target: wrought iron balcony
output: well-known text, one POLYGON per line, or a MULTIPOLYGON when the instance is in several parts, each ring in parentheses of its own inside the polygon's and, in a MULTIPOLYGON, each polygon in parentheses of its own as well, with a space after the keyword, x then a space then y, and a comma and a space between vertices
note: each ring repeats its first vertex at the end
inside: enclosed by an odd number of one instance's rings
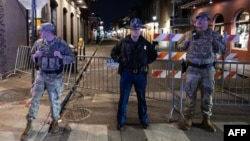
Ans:
POLYGON ((191 21, 190 20, 192 19, 188 18, 174 18, 170 20, 170 26, 174 27, 189 26, 191 25, 191 21))

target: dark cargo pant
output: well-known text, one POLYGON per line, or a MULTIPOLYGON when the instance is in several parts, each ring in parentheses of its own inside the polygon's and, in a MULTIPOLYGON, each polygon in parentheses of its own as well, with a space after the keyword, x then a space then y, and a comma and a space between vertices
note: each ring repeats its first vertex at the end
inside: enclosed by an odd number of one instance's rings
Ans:
POLYGON ((142 73, 136 74, 132 72, 124 71, 121 73, 120 84, 120 97, 118 107, 117 117, 118 123, 123 124, 126 120, 126 111, 129 97, 131 90, 133 84, 136 92, 138 103, 138 116, 141 123, 147 123, 148 119, 147 111, 147 107, 145 98, 145 94, 147 81, 147 75, 146 73, 142 73))

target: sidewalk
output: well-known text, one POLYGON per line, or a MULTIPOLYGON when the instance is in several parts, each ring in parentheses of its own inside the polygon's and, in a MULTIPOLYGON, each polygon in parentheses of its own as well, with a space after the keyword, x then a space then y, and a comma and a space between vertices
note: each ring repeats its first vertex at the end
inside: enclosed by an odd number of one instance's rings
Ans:
MULTIPOLYGON (((26 126, 27 121, 26 120, 26 116, 28 112, 28 108, 31 96, 30 92, 31 84, 31 75, 29 74, 19 72, 16 74, 14 74, 3 80, 0 80, 0 141, 20 141, 21 134, 22 134, 26 126)), ((29 139, 29 141, 39 140, 43 140, 47 136, 51 120, 50 115, 50 104, 48 98, 47 92, 46 91, 43 97, 42 96, 41 103, 39 109, 38 117, 33 123, 33 131, 29 139)), ((61 100, 62 102, 65 97, 69 92, 65 85, 61 100)), ((90 48, 95 48, 93 47, 97 45, 90 45, 90 48)), ((88 50, 85 52, 88 54, 88 50)), ((92 49, 89 51, 92 52, 92 49)))
MULTIPOLYGON (((0 83, 0 101, 1 99, 0 106, 0 136, 1 140, 6 141, 19 141, 20 137, 26 126, 26 119, 25 117, 28 111, 28 107, 30 98, 31 78, 30 74, 24 74, 18 73, 18 75, 13 75, 8 78, 9 79, 1 80, 0 83)), ((42 99, 39 112, 39 116, 34 124, 33 123, 34 130, 31 138, 36 138, 37 135, 42 133, 46 135, 46 131, 49 126, 48 121, 49 123, 49 113, 50 111, 48 102, 47 95, 44 95, 42 99)))
MULTIPOLYGON (((151 99, 147 99, 149 120, 149 128, 144 130, 139 123, 137 115, 137 102, 136 97, 130 96, 127 113, 127 122, 126 122, 124 131, 118 131, 116 128, 116 116, 119 94, 93 90, 77 88, 77 92, 81 92, 82 96, 78 93, 75 93, 66 106, 62 117, 62 121, 59 123, 60 129, 59 133, 55 134, 48 133, 49 125, 51 121, 50 116, 50 111, 48 98, 46 93, 42 98, 38 117, 34 122, 34 127, 30 141, 113 141, 194 141, 223 141, 223 125, 228 124, 250 124, 250 112, 249 107, 220 106, 218 105, 214 106, 212 120, 217 129, 217 133, 210 133, 204 130, 200 127, 201 117, 199 103, 197 103, 197 107, 194 119, 194 127, 189 131, 180 130, 179 114, 173 110, 173 119, 169 124, 168 120, 173 103, 151 99)), ((28 104, 30 96, 31 78, 30 74, 18 73, 18 75, 13 75, 4 80, 0 80, 0 141, 19 141, 20 137, 26 126, 26 121, 25 117, 28 111, 28 104)), ((63 93, 62 102, 69 91, 69 90, 65 89, 63 93)))

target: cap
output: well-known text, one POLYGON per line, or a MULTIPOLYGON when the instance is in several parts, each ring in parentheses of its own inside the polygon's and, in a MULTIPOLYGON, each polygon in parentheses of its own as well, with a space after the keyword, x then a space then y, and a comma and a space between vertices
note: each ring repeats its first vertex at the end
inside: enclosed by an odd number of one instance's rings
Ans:
POLYGON ((128 28, 132 29, 145 28, 145 26, 143 26, 141 20, 137 18, 133 18, 132 20, 131 18, 130 25, 126 26, 128 28))
POLYGON ((39 29, 39 30, 52 31, 54 32, 55 30, 55 26, 53 24, 49 23, 42 23, 39 29))
POLYGON ((204 18, 208 18, 206 19, 210 20, 210 14, 207 12, 200 12, 196 17, 196 19, 201 18, 199 17, 204 18))

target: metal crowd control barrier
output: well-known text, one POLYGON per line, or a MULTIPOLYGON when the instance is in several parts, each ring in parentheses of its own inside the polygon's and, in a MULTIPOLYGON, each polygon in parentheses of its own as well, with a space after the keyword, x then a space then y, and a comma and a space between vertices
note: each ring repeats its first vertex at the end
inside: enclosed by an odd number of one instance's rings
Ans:
MULTIPOLYGON (((77 65, 81 68, 86 65, 86 62, 91 59, 92 60, 91 62, 83 73, 83 75, 82 79, 78 85, 77 87, 82 88, 97 90, 110 92, 113 93, 119 93, 120 90, 119 85, 119 80, 120 76, 117 71, 118 63, 113 62, 113 60, 109 57, 87 56, 83 57, 87 59, 83 62, 79 61, 80 64, 77 65)), ((171 62, 161 61, 163 60, 157 60, 157 61, 149 66, 148 77, 148 83, 147 87, 146 96, 148 98, 158 99, 157 100, 171 101, 172 96, 171 92, 169 88, 172 87, 171 80, 172 82, 172 78, 168 77, 163 79, 157 79, 153 77, 151 77, 151 73, 153 69, 157 68, 161 68, 168 69, 171 67, 169 63, 171 62)), ((136 95, 134 89, 132 89, 131 94, 132 95, 136 95)), ((78 60, 80 56, 78 56, 78 60)))
MULTIPOLYGON (((182 79, 175 80, 175 73, 179 70, 181 70, 180 65, 175 65, 176 62, 165 60, 157 59, 154 63, 150 64, 149 68, 148 77, 148 83, 146 93, 146 97, 148 98, 166 101, 167 102, 172 102, 173 109, 171 110, 179 111, 180 115, 184 118, 182 112, 182 95, 180 95, 178 100, 176 100, 176 90, 180 89, 179 83, 183 84, 182 79), (155 71, 160 69, 165 70, 165 76, 159 77, 157 76, 157 71, 155 71), (156 74, 152 73, 154 70, 156 73, 156 74)), ((81 80, 77 87, 82 88, 111 92, 116 94, 120 92, 119 83, 119 75, 117 74, 117 70, 118 64, 114 62, 111 58, 107 57, 89 56, 83 56, 88 60, 93 59, 85 71, 81 80)), ((130 94, 136 96, 136 94, 133 88, 130 94)), ((172 116, 172 113, 169 114, 172 116)))
MULTIPOLYGON (((250 106, 250 68, 250 62, 237 62, 227 61, 223 62, 221 61, 217 61, 216 73, 214 74, 215 80, 215 90, 213 94, 213 101, 214 105, 235 106, 250 106)), ((173 112, 175 111, 180 114, 181 119, 184 119, 182 102, 186 98, 183 98, 185 83, 184 81, 186 77, 185 72, 183 75, 181 69, 180 60, 171 60, 170 62, 172 68, 168 70, 162 70, 160 69, 152 70, 152 77, 160 79, 166 78, 167 79, 173 78, 172 81, 172 86, 169 86, 173 95, 171 100, 172 104, 171 103, 172 108, 169 114, 169 121, 171 121, 173 117, 173 112)), ((198 92, 197 99, 200 99, 200 91, 196 91, 198 92)), ((157 82, 152 82, 155 83, 157 82)))
MULTIPOLYGON (((17 50, 15 66, 13 71, 14 72, 10 74, 6 77, 9 77, 18 73, 19 72, 30 74, 32 73, 32 69, 33 61, 30 55, 31 48, 30 46, 26 46, 20 45, 17 50)), ((64 66, 63 70, 64 70, 63 82, 67 87, 68 89, 71 85, 71 82, 72 84, 75 80, 76 76, 76 71, 72 71, 73 66, 76 67, 75 62, 64 66)), ((76 68, 73 69, 76 70, 76 68)))
POLYGON ((223 62, 219 61, 217 63, 217 71, 215 75, 215 77, 216 91, 214 92, 213 101, 215 105, 219 105, 238 106, 250 106, 250 62, 237 62, 227 61, 223 62))
MULTIPOLYGON (((183 57, 187 54, 183 55, 184 54, 179 55, 174 55, 173 57, 174 51, 173 53, 172 46, 173 42, 177 42, 178 41, 182 38, 183 38, 183 34, 173 34, 171 30, 170 33, 171 34, 162 33, 164 34, 155 34, 154 37, 154 41, 169 41, 169 48, 166 56, 168 55, 168 57, 164 58, 163 56, 162 58, 170 60, 170 61, 174 59, 175 60, 182 57, 185 59, 187 57, 183 57), (175 57, 177 56, 177 58, 175 57)), ((184 117, 182 113, 182 90, 181 91, 179 103, 180 103, 179 109, 175 107, 177 107, 174 100, 175 94, 174 90, 172 92, 173 96, 172 103, 172 108, 169 115, 169 120, 171 120, 173 115, 173 111, 178 111, 183 119, 184 119, 184 117)), ((237 42, 239 38, 239 36, 235 35, 229 35, 226 33, 225 33, 223 38, 225 42, 237 42)), ((221 56, 219 55, 217 55, 217 59, 220 60, 222 60, 222 73, 224 70, 224 57, 223 55, 221 59, 221 56)), ((235 55, 234 53, 229 55, 225 57, 229 58, 233 59, 235 55)), ((182 79, 181 86, 182 87, 181 89, 183 89, 183 75, 181 72, 181 81, 182 79)), ((173 73, 175 70, 173 67, 172 69, 173 73)), ((161 58, 161 55, 159 55, 157 56, 161 58)), ((174 84, 174 80, 173 79, 172 84, 174 84)), ((175 88, 173 86, 172 89, 174 89, 175 88)), ((176 53, 176 52, 174 53, 179 54, 181 53, 176 53)))
POLYGON ((181 119, 184 119, 184 116, 182 112, 183 93, 184 81, 184 76, 181 70, 182 70, 181 65, 181 61, 179 60, 169 60, 159 59, 153 63, 157 63, 159 61, 165 62, 166 65, 168 65, 168 67, 160 67, 162 68, 156 67, 156 69, 152 69, 152 72, 151 77, 155 79, 155 81, 158 81, 158 79, 164 79, 168 81, 164 82, 167 84, 166 87, 170 93, 168 96, 172 99, 168 102, 171 102, 171 109, 169 113, 168 123, 169 122, 172 120, 173 116, 173 112, 177 112, 180 116, 181 119))
MULTIPOLYGON (((116 93, 119 92, 118 77, 117 70, 114 66, 110 66, 110 61, 109 63, 110 58, 108 57, 104 57, 86 56, 78 56, 78 60, 82 58, 85 58, 85 61, 80 61, 78 62, 82 64, 78 66, 86 66, 86 64, 91 58, 91 62, 86 68, 86 70, 84 70, 82 79, 78 85, 78 87, 104 91, 112 92, 116 93)), ((84 67, 79 67, 82 68, 84 67)))
POLYGON ((30 52, 31 48, 30 46, 25 46, 21 45, 19 46, 18 47, 16 56, 15 67, 13 73, 9 74, 8 77, 11 76, 9 75, 17 74, 17 71, 25 73, 29 73, 30 74, 32 70, 32 66, 33 64, 32 60, 30 56, 30 52))
MULTIPOLYGON (((148 77, 148 83, 146 93, 146 97, 148 98, 166 101, 167 102, 172 102, 172 108, 169 114, 171 120, 175 110, 179 113, 182 119, 184 118, 182 111, 182 102, 183 96, 182 92, 183 86, 183 80, 182 76, 178 73, 181 69, 180 61, 165 60, 157 59, 154 63, 150 64, 149 68, 148 77), (177 96, 178 91, 181 94, 177 96)), ((111 92, 117 94, 115 93, 119 93, 120 88, 119 87, 119 77, 120 77, 117 73, 117 63, 113 62, 112 58, 107 57, 89 56, 85 56, 86 60, 92 60, 88 67, 85 71, 81 80, 77 87, 82 88, 111 92)), ((130 94, 136 96, 136 94, 133 88, 130 94)))
MULTIPOLYGON (((146 97, 152 99, 163 100, 167 102, 172 102, 171 106, 171 110, 169 114, 169 121, 171 121, 173 117, 173 112, 175 111, 179 114, 181 119, 184 119, 183 110, 184 91, 185 83, 185 74, 181 74, 181 60, 163 59, 158 59, 149 66, 147 89, 146 92, 146 97)), ((216 90, 213 94, 213 99, 214 105, 239 106, 250 106, 250 83, 249 79, 250 75, 250 63, 247 62, 219 61, 217 63, 217 69, 215 75, 215 85, 216 90)), ((117 73, 117 64, 110 57, 90 56, 84 56, 85 61, 79 61, 78 66, 81 68, 86 65, 87 60, 91 60, 91 61, 84 71, 83 76, 79 83, 77 87, 96 90, 112 92, 116 94, 119 93, 119 77, 120 77, 117 73)), ((135 95, 135 92, 132 88, 131 95, 135 95)), ((198 98, 199 100, 200 91, 198 91, 198 98)), ((173 57, 178 54, 173 53, 173 57)))

